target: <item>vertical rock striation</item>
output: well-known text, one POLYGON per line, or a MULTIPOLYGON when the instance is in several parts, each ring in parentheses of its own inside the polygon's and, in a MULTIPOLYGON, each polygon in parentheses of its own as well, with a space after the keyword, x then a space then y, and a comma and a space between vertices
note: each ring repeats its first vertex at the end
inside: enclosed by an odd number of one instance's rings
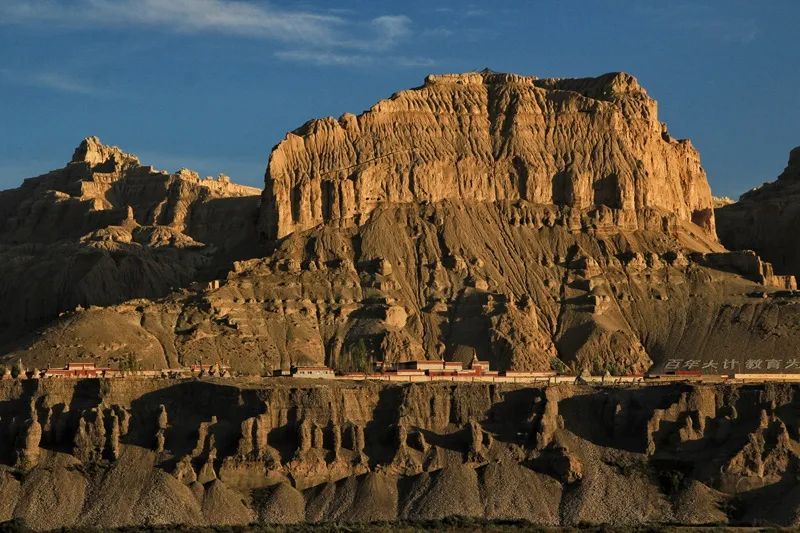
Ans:
POLYGON ((338 121, 330 117, 311 121, 287 136, 271 153, 262 200, 261 231, 270 238, 277 238, 324 223, 363 222, 378 204, 451 200, 493 201, 523 199, 534 203, 566 205, 582 209, 601 205, 624 210, 655 208, 672 212, 713 232, 714 222, 710 190, 697 153, 688 140, 673 140, 657 117, 657 105, 632 76, 621 72, 585 79, 540 79, 512 74, 485 72, 429 76, 422 87, 397 93, 358 116, 346 113, 338 121))

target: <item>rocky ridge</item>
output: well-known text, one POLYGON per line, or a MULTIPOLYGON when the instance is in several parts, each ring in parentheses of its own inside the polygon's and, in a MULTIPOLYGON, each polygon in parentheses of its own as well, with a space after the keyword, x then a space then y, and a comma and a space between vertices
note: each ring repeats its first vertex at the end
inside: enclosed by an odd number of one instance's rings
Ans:
POLYGON ((493 519, 526 519, 541 525, 609 524, 620 527, 646 524, 725 525, 764 523, 798 526, 800 507, 795 480, 799 454, 796 386, 736 386, 680 385, 601 389, 567 384, 543 389, 510 385, 452 384, 377 385, 292 383, 200 382, 86 380, 0 382, 0 486, 3 492, 0 520, 16 518, 39 530, 67 527, 114 527, 171 524, 201 525, 439 519, 454 515, 493 519))
POLYGON ((258 190, 233 184, 223 175, 217 180, 200 178, 196 173, 184 169, 172 174, 141 165, 137 158, 90 136, 80 144, 66 167, 25 181, 21 187, 0 192, 0 260, 4 266, 4 275, 0 280, 0 294, 5 302, 14 302, 0 310, 0 339, 17 338, 25 331, 54 319, 59 313, 81 307, 118 303, 134 297, 156 298, 168 294, 171 289, 210 277, 234 259, 249 256, 256 245, 254 226, 258 207, 258 190))
POLYGON ((800 147, 795 147, 790 153, 788 164, 776 181, 766 183, 743 194, 737 202, 718 207, 715 212, 719 220, 718 233, 721 241, 726 247, 736 250, 753 250, 773 264, 777 273, 797 276, 800 275, 800 249, 794 237, 800 210, 800 147))
MULTIPOLYGON (((117 148, 86 138, 67 166, 0 193, 0 296, 0 333, 8 342, 2 361, 40 368, 76 360, 153 369, 225 361, 238 373, 259 374, 300 364, 324 364, 343 370, 374 360, 487 358, 494 369, 547 370, 617 374, 669 370, 784 372, 797 367, 800 300, 795 279, 771 246, 733 246, 729 231, 755 240, 768 224, 787 224, 799 161, 796 149, 782 178, 733 204, 711 197, 698 156, 688 141, 675 141, 657 120, 655 103, 632 77, 621 73, 580 80, 547 80, 485 72, 429 78, 423 87, 398 94, 362 115, 311 121, 272 150, 261 203, 257 191, 183 171, 172 174, 154 170, 117 148), (716 240, 714 208, 723 245, 716 240)), ((540 525, 757 524, 800 525, 798 400, 796 385, 676 385, 595 388, 578 384, 542 388, 519 385, 438 382, 399 386, 371 382, 253 379, 0 380, 0 520, 19 519, 38 530, 66 527, 141 527, 160 524, 211 525, 437 519, 454 515, 490 519, 526 519, 540 525)))

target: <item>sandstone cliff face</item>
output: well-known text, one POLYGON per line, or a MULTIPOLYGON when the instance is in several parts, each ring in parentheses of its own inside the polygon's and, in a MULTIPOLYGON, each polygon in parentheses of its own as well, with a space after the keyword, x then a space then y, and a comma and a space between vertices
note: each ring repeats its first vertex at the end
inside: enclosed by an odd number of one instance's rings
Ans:
POLYGON ((184 170, 171 174, 141 165, 136 157, 91 137, 82 142, 65 168, 25 181, 20 188, 0 192, 0 261, 4 266, 4 274, 0 281, 0 295, 4 302, 14 302, 0 310, 0 338, 17 338, 28 328, 54 318, 61 312, 80 306, 113 304, 134 297, 157 297, 165 295, 174 287, 184 286, 239 257, 248 257, 255 244, 255 227, 259 190, 232 184, 226 178, 201 180, 194 172, 184 170))
POLYGON ((797 222, 800 217, 800 146, 791 151, 787 166, 777 180, 763 185, 743 194, 737 202, 722 206, 714 210, 719 221, 717 230, 720 239, 727 248, 739 250, 753 250, 773 264, 777 273, 782 274, 800 275, 800 249, 796 237, 797 222))
POLYGON ((102 528, 171 524, 221 526, 289 522, 359 522, 436 519, 457 515, 480 519, 526 519, 540 525, 610 524, 619 527, 673 523, 730 525, 764 523, 796 527, 800 522, 796 466, 800 456, 796 386, 663 386, 601 389, 568 384, 544 389, 503 384, 419 384, 399 386, 345 383, 321 385, 290 379, 277 383, 148 380, 0 382, 0 487, 3 495, 0 520, 19 519, 38 531, 72 526, 102 528))
POLYGON ((398 93, 363 114, 313 120, 288 135, 270 154, 261 213, 261 229, 268 238, 277 238, 324 223, 363 223, 377 206, 384 203, 433 202, 444 200, 481 201, 525 200, 534 203, 563 205, 581 209, 597 206, 633 211, 655 208, 677 214, 680 219, 696 223, 713 233, 714 221, 710 191, 698 155, 688 140, 673 140, 657 117, 656 104, 630 74, 618 73, 584 79, 543 79, 486 72, 427 77, 424 86, 398 93))

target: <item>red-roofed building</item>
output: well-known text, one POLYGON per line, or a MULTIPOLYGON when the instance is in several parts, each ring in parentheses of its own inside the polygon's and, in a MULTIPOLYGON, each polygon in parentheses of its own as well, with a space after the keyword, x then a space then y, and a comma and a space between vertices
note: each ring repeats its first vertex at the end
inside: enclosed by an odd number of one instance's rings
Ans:
POLYGON ((41 376, 45 378, 57 377, 76 378, 91 378, 104 377, 112 372, 112 369, 105 367, 96 367, 95 362, 69 362, 64 368, 48 368, 41 376))

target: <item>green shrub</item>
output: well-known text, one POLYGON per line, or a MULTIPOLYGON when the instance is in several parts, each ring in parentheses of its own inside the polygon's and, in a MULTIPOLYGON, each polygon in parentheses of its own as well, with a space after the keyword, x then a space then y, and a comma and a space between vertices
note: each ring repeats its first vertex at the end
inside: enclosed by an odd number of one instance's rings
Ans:
POLYGON ((140 370, 140 361, 132 354, 128 354, 119 360, 119 369, 123 371, 135 371, 140 370))
POLYGON ((554 371, 563 374, 569 373, 569 367, 562 361, 557 357, 553 357, 550 361, 550 368, 554 371))

